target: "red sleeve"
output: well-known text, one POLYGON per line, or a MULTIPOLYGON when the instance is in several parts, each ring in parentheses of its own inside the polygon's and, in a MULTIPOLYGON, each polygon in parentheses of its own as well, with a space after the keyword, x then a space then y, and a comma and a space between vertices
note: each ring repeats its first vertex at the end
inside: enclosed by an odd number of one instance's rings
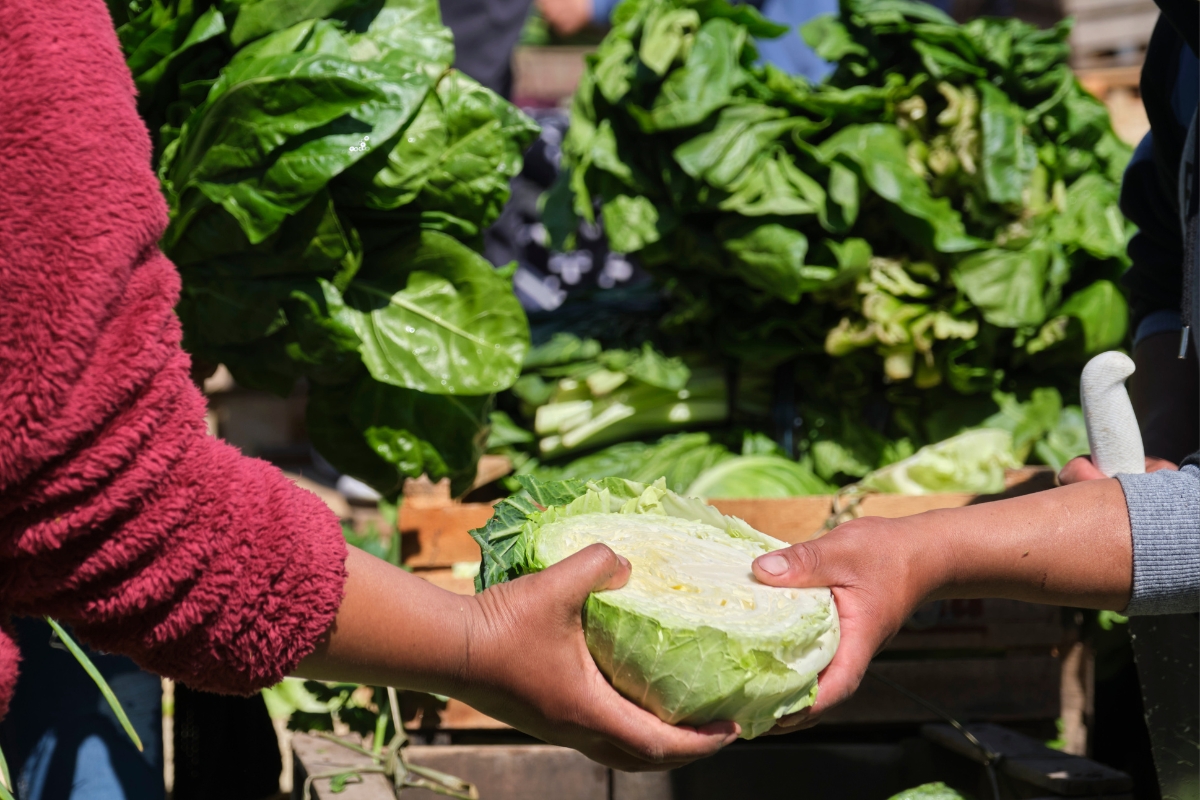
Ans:
POLYGON ((336 519, 314 495, 293 486, 278 470, 206 435, 203 398, 191 382, 174 307, 180 287, 178 274, 155 245, 167 221, 165 205, 150 167, 150 142, 135 107, 134 92, 103 0, 6 0, 0 3, 0 610, 4 615, 49 615, 71 624, 82 639, 102 650, 126 654, 148 669, 206 690, 246 694, 277 681, 293 669, 330 627, 342 597, 346 548, 336 519))

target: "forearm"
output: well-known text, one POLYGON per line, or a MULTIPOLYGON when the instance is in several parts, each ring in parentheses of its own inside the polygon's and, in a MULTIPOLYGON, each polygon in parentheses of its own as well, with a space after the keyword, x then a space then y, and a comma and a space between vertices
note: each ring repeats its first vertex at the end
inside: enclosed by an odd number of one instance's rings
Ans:
POLYGON ((475 599, 451 593, 351 546, 346 564, 345 596, 334 623, 315 651, 302 661, 295 674, 309 679, 345 681, 456 695, 468 664, 468 638, 475 611, 475 599))
POLYGON ((1116 480, 1097 480, 1007 500, 956 509, 935 511, 896 521, 912 531, 917 563, 927 565, 926 576, 932 599, 998 597, 1040 603, 1121 610, 1129 603, 1132 577, 1132 548, 1129 518, 1122 489, 1116 480))

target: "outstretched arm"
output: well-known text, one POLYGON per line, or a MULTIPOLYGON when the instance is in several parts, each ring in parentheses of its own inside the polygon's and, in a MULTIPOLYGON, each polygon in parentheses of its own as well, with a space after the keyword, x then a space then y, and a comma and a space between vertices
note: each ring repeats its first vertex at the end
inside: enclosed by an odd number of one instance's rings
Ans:
POLYGON ((623 586, 630 573, 630 563, 602 545, 595 545, 542 572, 495 586, 472 598, 451 594, 361 551, 350 550, 346 596, 330 634, 298 668, 301 676, 405 687, 458 697, 475 708, 546 741, 574 747, 598 762, 624 770, 669 769, 711 754, 736 738, 738 730, 734 723, 714 723, 699 729, 671 726, 621 697, 600 673, 586 647, 579 613, 590 592, 623 586))
POLYGON ((842 627, 841 644, 832 662, 821 676, 818 700, 812 709, 783 720, 782 727, 807 727, 816 723, 823 712, 845 700, 857 688, 872 657, 879 652, 920 604, 933 599, 996 597, 1042 603, 1121 610, 1129 603, 1132 581, 1132 549, 1129 517, 1120 483, 1108 478, 1007 500, 956 509, 939 510, 900 519, 863 518, 843 524, 822 538, 759 557, 752 568, 759 581, 776 586, 830 586, 836 599, 842 627))

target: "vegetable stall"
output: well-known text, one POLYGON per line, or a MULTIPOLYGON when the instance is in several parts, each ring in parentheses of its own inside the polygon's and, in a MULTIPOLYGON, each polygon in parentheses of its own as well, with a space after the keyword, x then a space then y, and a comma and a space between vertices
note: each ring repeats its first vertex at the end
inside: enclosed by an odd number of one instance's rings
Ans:
MULTIPOLYGON (((222 364, 240 388, 304 397, 306 438, 333 470, 370 486, 400 523, 375 550, 447 586, 467 591, 475 550, 465 531, 485 524, 496 501, 529 511, 538 487, 623 478, 707 501, 761 528, 807 507, 806 537, 878 503, 963 503, 1036 484, 1087 447, 1076 385, 1088 357, 1125 344, 1127 309, 1118 283, 1131 230, 1116 207, 1120 178, 1131 151, 1069 67, 1069 21, 1043 30, 1017 20, 980 18, 961 25, 931 6, 905 0, 842 0, 840 15, 815 19, 799 33, 836 70, 820 85, 760 63, 755 41, 798 34, 725 0, 625 0, 585 68, 572 102, 562 173, 540 205, 549 245, 570 250, 581 225, 603 228, 610 245, 646 270, 648 282, 528 317, 512 291, 513 265, 494 267, 481 256, 484 233, 500 213, 538 126, 519 109, 454 69, 454 44, 433 0, 286 2, 272 0, 137 0, 119 30, 172 218, 161 245, 184 277, 179 313, 200 379, 222 364)), ((892 668, 947 676, 949 651, 1008 663, 977 668, 1000 684, 1036 672, 1042 698, 1061 689, 1059 648, 1078 645, 1079 625, 1058 613, 996 604, 972 609, 932 609, 935 646, 920 644, 921 621, 903 635, 924 666, 892 668)), ((298 728, 346 725, 377 738, 395 730, 384 691, 313 684, 279 690, 298 728)), ((405 719, 432 732, 453 708, 404 697, 405 719)), ((484 550, 483 586, 511 568, 484 550)), ((892 719, 866 716, 845 724, 925 721, 910 710, 892 719)))

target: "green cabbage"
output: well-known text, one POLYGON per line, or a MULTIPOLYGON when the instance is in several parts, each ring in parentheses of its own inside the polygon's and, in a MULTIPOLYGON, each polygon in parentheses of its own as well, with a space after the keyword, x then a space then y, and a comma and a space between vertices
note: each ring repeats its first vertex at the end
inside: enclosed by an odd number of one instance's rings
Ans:
POLYGON ((543 569, 592 544, 602 542, 630 561, 634 571, 623 588, 591 594, 586 604, 584 625, 589 651, 616 689, 671 724, 699 725, 714 720, 735 720, 748 740, 768 731, 780 717, 810 706, 817 697, 817 673, 831 661, 840 635, 837 612, 829 589, 784 589, 759 584, 752 576, 749 563, 757 556, 787 546, 735 518, 724 516, 703 502, 667 491, 663 480, 651 486, 615 478, 585 483, 581 481, 541 482, 523 477, 524 492, 501 502, 488 526, 472 532, 483 552, 478 589, 543 569))
POLYGON ((859 482, 862 487, 881 492, 914 495, 950 492, 982 494, 997 494, 1005 489, 1005 471, 1022 465, 1013 452, 1013 434, 1006 430, 991 428, 980 428, 967 431, 935 444, 924 447, 908 458, 877 470, 859 482))

